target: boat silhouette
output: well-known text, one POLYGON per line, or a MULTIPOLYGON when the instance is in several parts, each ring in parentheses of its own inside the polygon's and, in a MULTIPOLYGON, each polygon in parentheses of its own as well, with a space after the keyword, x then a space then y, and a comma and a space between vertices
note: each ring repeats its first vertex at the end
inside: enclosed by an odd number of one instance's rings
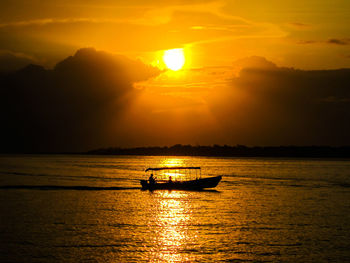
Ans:
POLYGON ((152 172, 148 180, 140 180, 141 185, 143 190, 149 190, 166 189, 170 190, 174 189, 185 190, 199 190, 208 188, 212 188, 216 187, 222 178, 222 176, 209 177, 205 178, 201 178, 201 172, 198 175, 197 171, 201 171, 200 167, 162 167, 158 168, 147 168, 144 172, 152 172), (187 171, 196 170, 195 179, 192 179, 193 175, 188 176, 185 171, 185 176, 177 177, 177 171, 182 170, 187 171), (164 174, 156 176, 156 173, 165 170, 169 171, 164 174), (172 170, 174 172, 168 172, 172 170), (155 173, 155 176, 152 174, 155 173))

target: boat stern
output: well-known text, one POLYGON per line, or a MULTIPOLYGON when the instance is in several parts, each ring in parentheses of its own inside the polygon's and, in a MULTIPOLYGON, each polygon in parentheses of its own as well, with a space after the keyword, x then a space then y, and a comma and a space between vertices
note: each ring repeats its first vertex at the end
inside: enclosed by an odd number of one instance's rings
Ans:
POLYGON ((148 188, 148 184, 147 180, 140 180, 140 181, 142 188, 143 189, 147 189, 148 188))

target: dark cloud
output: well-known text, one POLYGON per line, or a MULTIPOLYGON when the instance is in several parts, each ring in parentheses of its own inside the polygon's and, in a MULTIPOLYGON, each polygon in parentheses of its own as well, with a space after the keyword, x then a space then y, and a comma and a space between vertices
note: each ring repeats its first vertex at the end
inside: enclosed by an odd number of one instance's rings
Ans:
POLYGON ((133 87, 134 82, 145 80, 158 74, 158 70, 144 64, 139 61, 134 61, 121 56, 116 56, 91 49, 80 49, 74 55, 58 63, 53 70, 47 70, 40 66, 30 65, 20 70, 1 77, 0 86, 1 121, 2 125, 1 134, 1 152, 39 152, 62 151, 79 151, 107 145, 117 144, 119 138, 115 138, 113 133, 117 129, 116 122, 120 114, 128 105, 137 92, 133 87))
POLYGON ((303 23, 299 22, 292 22, 288 24, 290 26, 297 29, 303 29, 301 30, 305 29, 309 29, 311 26, 308 24, 303 23))
POLYGON ((325 44, 338 45, 342 46, 346 45, 350 45, 350 39, 348 38, 336 39, 338 38, 331 38, 331 39, 319 41, 311 40, 302 40, 297 43, 300 44, 325 44))
POLYGON ((233 79, 230 87, 221 90, 217 90, 210 100, 210 106, 223 129, 223 138, 234 143, 240 143, 252 145, 350 145, 350 69, 309 71, 284 68, 251 68, 247 67, 240 71, 239 76, 233 79))
POLYGON ((350 39, 346 38, 345 39, 341 39, 331 38, 333 39, 329 39, 327 42, 328 44, 343 45, 349 45, 350 43, 350 39))
POLYGON ((51 71, 36 65, 30 65, 22 69, 0 77, 1 142, 0 152, 41 152, 64 151, 83 151, 96 148, 114 146, 161 145, 180 143, 270 145, 350 145, 350 69, 306 71, 280 67, 262 57, 253 57, 236 61, 230 70, 240 69, 239 74, 224 86, 228 68, 224 69, 225 74, 218 75, 222 85, 210 87, 212 76, 208 77, 208 72, 200 71, 208 89, 189 90, 184 98, 178 98, 184 91, 175 87, 174 96, 168 94, 169 90, 156 90, 149 87, 142 91, 135 89, 132 84, 159 75, 159 70, 136 61, 91 49, 81 49, 73 56, 67 58, 59 63, 51 71))
POLYGON ((237 60, 233 63, 234 66, 242 69, 247 68, 267 69, 277 69, 277 65, 272 62, 267 60, 266 58, 258 56, 253 56, 249 57, 237 60))
POLYGON ((30 64, 31 64, 38 62, 33 58, 24 54, 11 52, 11 51, 4 50, 0 50, 0 73, 8 72, 20 69, 30 64))
POLYGON ((303 41, 299 41, 298 44, 307 44, 305 45, 312 44, 319 44, 320 42, 319 41, 309 40, 301 40, 303 41))

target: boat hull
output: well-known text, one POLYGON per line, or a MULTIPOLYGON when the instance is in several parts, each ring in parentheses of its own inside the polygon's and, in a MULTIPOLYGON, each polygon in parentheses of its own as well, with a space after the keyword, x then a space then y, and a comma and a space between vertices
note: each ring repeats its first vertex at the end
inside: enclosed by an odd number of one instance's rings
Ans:
POLYGON ((167 189, 170 190, 174 189, 185 190, 198 190, 206 188, 212 188, 216 187, 222 178, 222 176, 218 176, 214 177, 204 178, 201 179, 186 181, 162 182, 154 183, 156 184, 151 184, 146 180, 141 180, 140 182, 142 186, 142 189, 147 190, 167 189))

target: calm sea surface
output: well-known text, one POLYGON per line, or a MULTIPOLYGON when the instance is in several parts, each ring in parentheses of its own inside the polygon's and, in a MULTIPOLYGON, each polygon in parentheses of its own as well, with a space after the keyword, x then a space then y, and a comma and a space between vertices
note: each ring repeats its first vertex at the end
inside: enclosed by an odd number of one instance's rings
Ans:
POLYGON ((51 155, 28 155, 24 156, 0 156, 0 262, 246 262, 350 262, 350 160, 246 158, 156 157, 122 157, 51 155), (202 166, 202 177, 208 176, 223 175, 223 179, 214 191, 171 191, 161 190, 152 192, 140 190, 139 180, 145 178, 144 168, 166 166, 202 166))

